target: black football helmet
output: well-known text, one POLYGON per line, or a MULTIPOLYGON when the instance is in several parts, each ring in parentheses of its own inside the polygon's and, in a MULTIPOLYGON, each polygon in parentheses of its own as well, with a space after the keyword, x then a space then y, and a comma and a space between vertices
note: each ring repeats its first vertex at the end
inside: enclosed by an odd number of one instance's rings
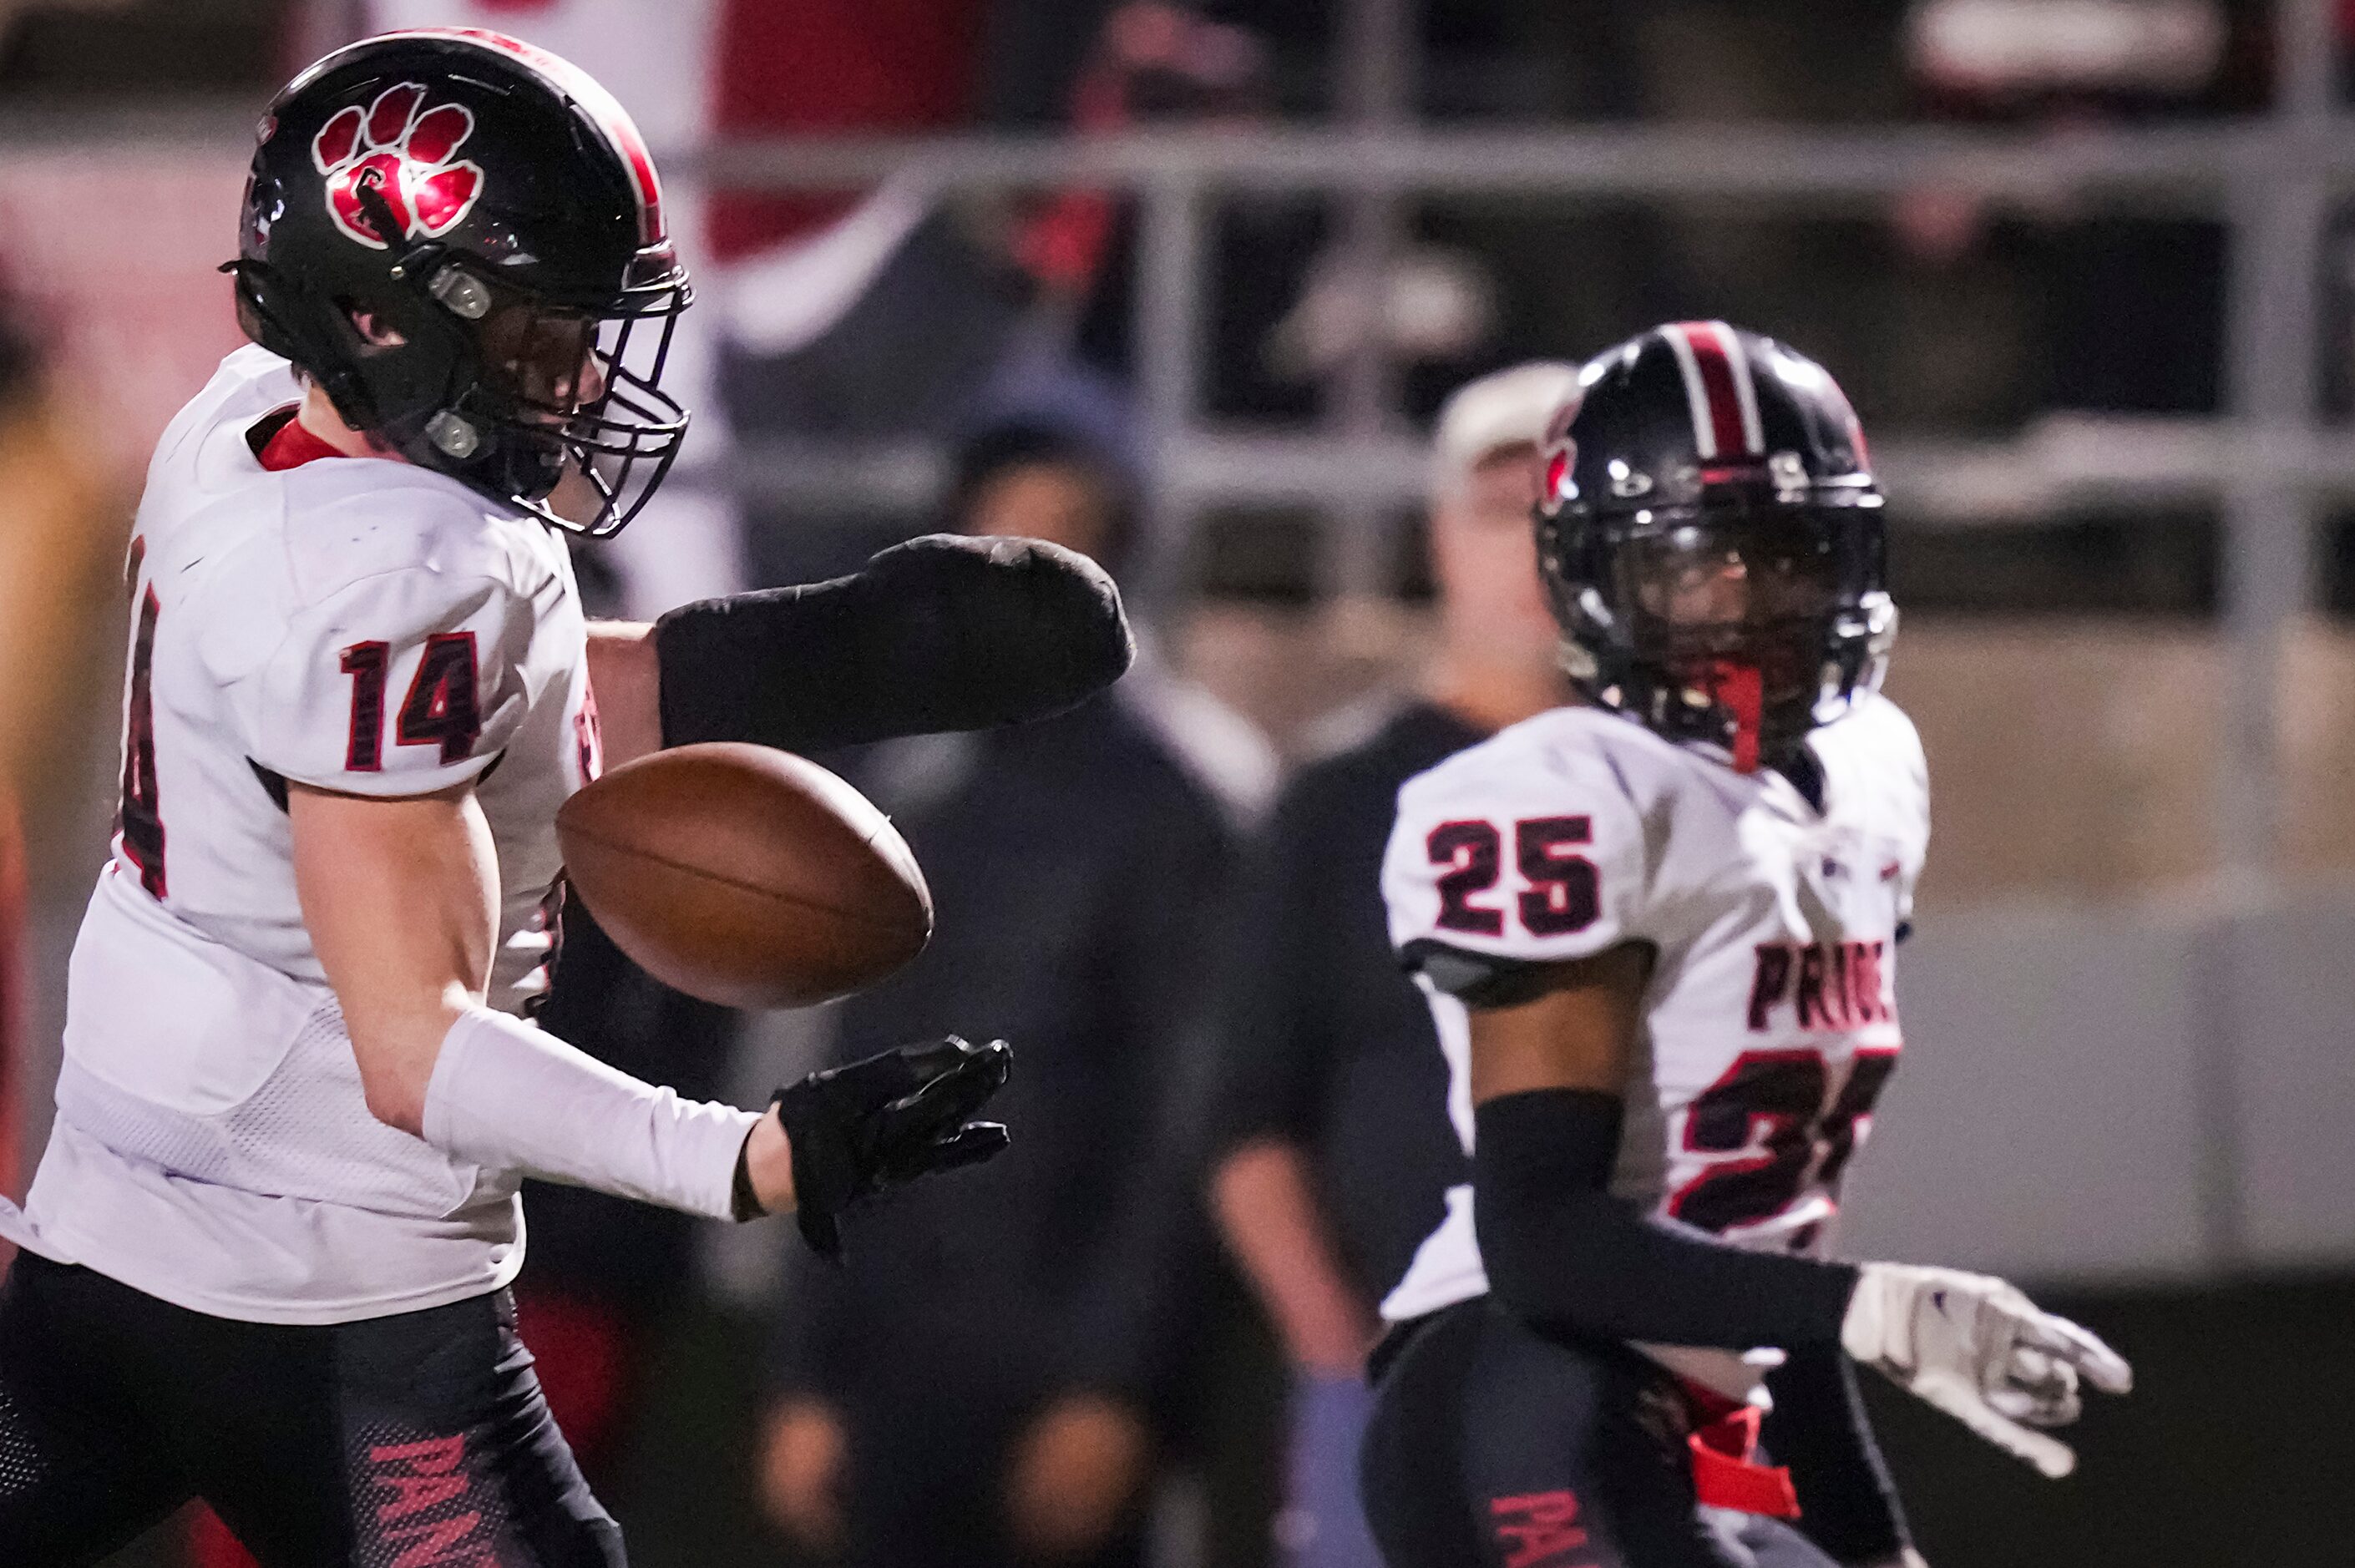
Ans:
POLYGON ((617 531, 641 508, 669 470, 687 426, 687 412, 658 386, 674 324, 692 292, 665 229, 658 178, 641 138, 623 110, 586 74, 548 52, 489 31, 431 28, 367 38, 322 58, 282 89, 261 123, 243 207, 240 258, 223 268, 236 276, 239 322, 252 340, 289 359, 320 384, 346 420, 407 458, 558 524, 596 537, 617 531), (583 500, 552 494, 569 472, 588 483, 583 500))
POLYGON ((1548 435, 1549 463, 1537 525, 1541 568, 1565 641, 1564 666, 1582 694, 1673 739, 1721 745, 1743 772, 1789 757, 1811 729, 1842 715, 1858 694, 1878 689, 1897 627, 1897 612, 1885 589, 1882 499, 1871 475, 1863 435, 1848 399, 1824 368, 1776 341, 1715 322, 1663 324, 1592 359, 1548 435))

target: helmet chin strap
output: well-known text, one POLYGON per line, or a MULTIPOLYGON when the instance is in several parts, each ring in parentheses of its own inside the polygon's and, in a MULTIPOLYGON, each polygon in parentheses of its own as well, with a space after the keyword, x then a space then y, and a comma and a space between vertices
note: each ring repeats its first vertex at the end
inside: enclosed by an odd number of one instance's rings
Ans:
POLYGON ((1757 663, 1723 658, 1710 661, 1703 671, 1710 697, 1733 715, 1735 723, 1732 745, 1732 764, 1737 772, 1749 775, 1760 768, 1763 697, 1763 674, 1757 663))

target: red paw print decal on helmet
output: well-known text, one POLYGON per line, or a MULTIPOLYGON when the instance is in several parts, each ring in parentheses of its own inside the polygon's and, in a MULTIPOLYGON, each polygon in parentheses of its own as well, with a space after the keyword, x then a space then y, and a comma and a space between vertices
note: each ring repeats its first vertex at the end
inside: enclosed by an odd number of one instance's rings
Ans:
POLYGON ((373 187, 389 207, 405 239, 437 238, 462 221, 482 191, 485 176, 481 166, 471 161, 451 161, 474 130, 474 116, 468 108, 453 102, 425 109, 426 87, 404 82, 383 90, 365 111, 356 104, 338 111, 315 135, 311 147, 314 164, 325 177, 325 197, 336 225, 349 238, 372 249, 388 249, 378 217, 361 198, 361 191, 373 187))

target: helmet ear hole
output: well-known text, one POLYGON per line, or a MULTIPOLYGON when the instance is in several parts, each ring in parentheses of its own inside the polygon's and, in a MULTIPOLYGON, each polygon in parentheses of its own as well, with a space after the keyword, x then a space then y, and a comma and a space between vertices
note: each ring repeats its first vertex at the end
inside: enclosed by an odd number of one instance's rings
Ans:
POLYGON ((361 345, 367 349, 384 349, 402 346, 409 341, 405 334, 392 324, 384 313, 356 304, 346 302, 340 305, 361 345))
POLYGON ((271 339, 271 331, 244 281, 240 279, 234 296, 235 317, 240 332, 251 342, 268 346, 271 339))

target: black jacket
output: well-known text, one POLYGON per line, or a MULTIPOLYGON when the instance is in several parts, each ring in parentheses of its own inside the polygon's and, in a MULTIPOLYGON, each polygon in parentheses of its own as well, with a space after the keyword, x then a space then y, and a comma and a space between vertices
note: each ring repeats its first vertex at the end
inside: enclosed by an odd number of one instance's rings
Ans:
POLYGON ((1203 1072, 1206 982, 1235 854, 1224 812, 1124 701, 1100 698, 1057 720, 977 735, 895 744, 850 769, 902 829, 924 869, 936 902, 936 932, 929 949, 900 975, 842 1006, 835 1057, 844 1061, 944 1032, 1015 1043, 1013 1078, 988 1110, 1013 1128, 1010 1150, 984 1168, 916 1184, 846 1218, 847 1265, 837 1270, 793 1247, 775 1369, 778 1392, 812 1391, 847 1402, 931 1386, 995 1387, 1010 1398, 1081 1388, 1146 1397, 1167 1372, 1176 1332, 1200 1285, 1204 1239, 1184 1157, 1198 1141, 1183 1110, 1203 1072))

